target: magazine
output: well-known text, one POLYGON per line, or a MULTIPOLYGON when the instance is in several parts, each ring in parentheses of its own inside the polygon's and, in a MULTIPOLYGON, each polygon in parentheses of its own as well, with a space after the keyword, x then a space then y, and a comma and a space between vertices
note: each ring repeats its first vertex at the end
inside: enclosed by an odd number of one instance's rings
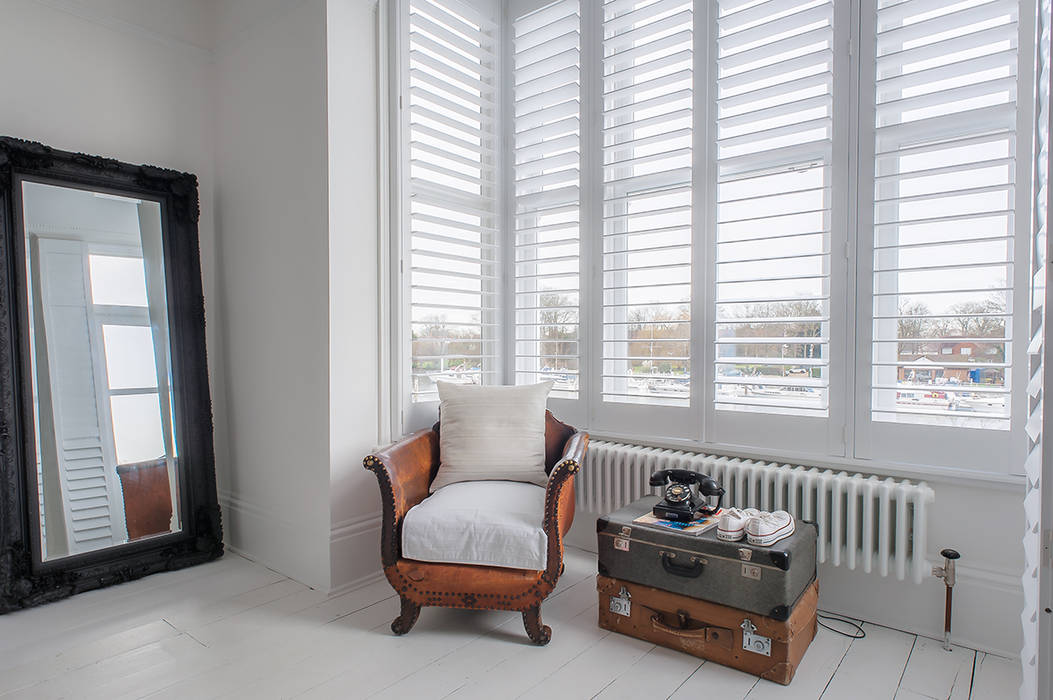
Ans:
POLYGON ((700 535, 715 527, 718 523, 721 511, 692 522, 680 522, 658 519, 651 513, 647 513, 634 519, 634 523, 665 529, 676 530, 693 535, 700 535))

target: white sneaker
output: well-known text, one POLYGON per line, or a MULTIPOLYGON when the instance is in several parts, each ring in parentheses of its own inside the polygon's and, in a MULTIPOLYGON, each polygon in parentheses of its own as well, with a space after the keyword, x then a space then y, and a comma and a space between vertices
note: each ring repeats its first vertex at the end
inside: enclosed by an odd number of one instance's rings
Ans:
POLYGON ((736 541, 740 540, 744 537, 746 523, 752 518, 760 514, 758 510, 750 508, 746 509, 730 508, 722 511, 718 524, 716 534, 718 539, 726 541, 736 541))
POLYGON ((753 545, 760 546, 769 546, 795 533, 795 522, 792 516, 785 511, 776 511, 771 513, 765 512, 761 513, 751 518, 746 522, 745 529, 748 542, 753 545))

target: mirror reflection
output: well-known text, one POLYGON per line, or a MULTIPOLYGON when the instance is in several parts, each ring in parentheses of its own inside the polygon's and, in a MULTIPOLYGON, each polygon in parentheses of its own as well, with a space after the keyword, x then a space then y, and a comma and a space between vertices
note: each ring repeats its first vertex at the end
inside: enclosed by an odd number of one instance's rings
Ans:
POLYGON ((22 184, 31 374, 35 426, 41 550, 45 561, 166 534, 180 530, 173 421, 167 299, 165 287, 160 203, 25 180, 22 184))

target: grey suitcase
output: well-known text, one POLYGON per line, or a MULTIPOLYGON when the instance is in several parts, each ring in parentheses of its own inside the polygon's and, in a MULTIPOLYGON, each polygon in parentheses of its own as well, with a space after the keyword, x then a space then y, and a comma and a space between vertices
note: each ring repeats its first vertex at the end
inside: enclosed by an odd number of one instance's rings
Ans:
POLYGON ((728 542, 717 539, 715 527, 699 536, 632 522, 638 517, 650 512, 659 497, 647 496, 597 521, 599 574, 753 612, 779 620, 786 620, 803 591, 816 578, 816 551, 817 529, 814 523, 797 520, 795 534, 768 547, 750 545, 746 540, 728 542))

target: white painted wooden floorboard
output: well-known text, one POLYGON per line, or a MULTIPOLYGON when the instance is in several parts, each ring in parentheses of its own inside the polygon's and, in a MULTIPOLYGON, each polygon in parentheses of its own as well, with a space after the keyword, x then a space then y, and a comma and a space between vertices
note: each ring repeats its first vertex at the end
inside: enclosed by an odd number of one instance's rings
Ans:
POLYGON ((597 700, 664 700, 672 695, 702 664, 702 659, 662 647, 655 646, 645 655, 621 672, 596 696, 597 700))
MULTIPOLYGON (((185 594, 187 585, 214 577, 227 577, 239 572, 252 572, 252 576, 258 576, 267 569, 241 557, 230 555, 202 565, 154 575, 127 583, 84 593, 43 606, 0 616, 0 652, 21 646, 35 635, 47 636, 53 630, 68 630, 84 620, 111 617, 118 604, 132 610, 141 601, 159 601, 171 598, 172 591, 185 594)), ((6 668, 7 657, 0 657, 0 668, 6 668)), ((286 578, 271 571, 275 581, 286 578)))
POLYGON ((180 635, 179 631, 162 620, 156 620, 109 636, 93 642, 74 647, 63 653, 47 655, 0 672, 0 695, 23 689, 104 660, 164 639, 180 635))
MULTIPOLYGON (((425 608, 412 634, 396 643, 399 656, 393 659, 381 650, 381 659, 371 661, 370 652, 359 654, 349 663, 346 656, 333 660, 323 661, 312 670, 296 669, 295 674, 303 678, 290 686, 290 678, 283 679, 283 690, 294 694, 298 688, 312 681, 304 697, 347 697, 349 687, 363 697, 400 682, 418 670, 439 663, 480 639, 489 639, 491 644, 503 641, 508 650, 507 656, 531 648, 522 626, 522 618, 519 613, 503 612, 479 612, 425 608)), ((559 626, 561 620, 559 600, 575 581, 593 577, 594 564, 574 554, 566 558, 567 569, 556 590, 543 607, 543 615, 547 624, 559 626)), ((392 636, 384 623, 371 632, 388 640, 392 636)), ((440 688, 431 688, 428 696, 437 696, 440 688)), ((594 610, 594 604, 585 603, 585 609, 594 610)), ((311 659, 317 665, 320 659, 311 659)), ((269 697, 270 688, 263 697, 269 697)), ((596 595, 593 586, 592 599, 596 595)), ((579 603, 574 612, 581 608, 579 603)))
POLYGON ((852 640, 820 626, 816 635, 799 666, 790 685, 786 686, 762 679, 751 690, 746 697, 750 700, 766 700, 773 698, 780 700, 813 700, 821 696, 848 650, 852 640))
POLYGON ((712 662, 706 661, 670 696, 670 700, 696 700, 700 698, 709 698, 725 700, 743 700, 759 682, 758 677, 712 662))
MULTIPOLYGON (((449 694, 470 683, 478 676, 516 655, 525 653, 524 645, 529 642, 522 627, 521 616, 516 616, 489 633, 473 640, 438 660, 395 682, 378 693, 375 698, 392 698, 439 697, 449 694)), ((570 587, 549 598, 543 606, 544 619, 553 629, 554 637, 562 634, 564 627, 578 615, 595 609, 597 596, 593 576, 585 576, 570 587)))
POLYGON ((220 566, 219 562, 194 568, 203 569, 202 575, 194 579, 191 569, 156 575, 160 577, 178 576, 177 581, 169 585, 140 589, 139 585, 148 583, 150 578, 76 596, 49 606, 14 613, 0 619, 0 641, 6 648, 0 649, 0 662, 5 666, 20 665, 40 657, 41 652, 53 654, 106 637, 133 626, 175 615, 179 612, 207 606, 216 601, 285 579, 280 574, 237 557, 230 557, 230 563, 220 566), (82 605, 79 600, 84 597, 92 599, 82 605), (57 605, 60 614, 56 616, 52 609, 57 605), (35 620, 38 612, 43 613, 39 622, 35 620))
POLYGON ((1019 659, 1010 660, 987 653, 978 658, 972 686, 971 700, 1007 700, 1015 697, 1022 682, 1022 669, 1019 659))
POLYGON ((967 698, 969 685, 972 675, 975 652, 955 645, 950 653, 942 648, 942 642, 919 636, 910 655, 900 685, 901 692, 896 695, 897 699, 905 696, 902 691, 908 691, 932 698, 967 698))
POLYGON ((560 625, 558 634, 554 634, 550 643, 546 647, 532 649, 524 646, 521 651, 480 674, 474 675, 469 682, 446 696, 450 698, 488 700, 517 697, 541 680, 547 677, 610 634, 596 625, 596 609, 592 605, 567 622, 560 625), (498 688, 502 694, 494 695, 498 688))
POLYGON ((634 663, 655 647, 652 643, 619 634, 609 634, 601 640, 573 658, 554 672, 523 691, 516 697, 531 697, 552 700, 590 698, 603 689, 611 677, 634 663))
POLYGON ((343 636, 335 636, 331 642, 295 664, 286 666, 276 674, 268 673, 261 681, 249 685, 229 697, 236 698, 337 697, 367 697, 397 679, 439 658, 451 649, 470 640, 509 619, 512 613, 479 612, 457 615, 448 610, 436 610, 430 619, 418 623, 424 634, 393 638, 388 630, 389 617, 371 630, 347 630, 343 636))
POLYGON ((595 556, 568 548, 566 572, 543 608, 544 621, 553 627, 553 642, 541 649, 528 642, 518 613, 425 609, 416 627, 405 638, 392 636, 388 625, 398 611, 398 599, 384 580, 332 598, 232 554, 206 566, 160 575, 0 618, 0 697, 21 699, 246 698, 513 698, 650 698, 789 699, 889 698, 902 675, 899 700, 969 700, 970 685, 975 700, 1015 699, 1020 680, 1019 662, 962 649, 947 654, 933 641, 896 631, 867 624, 868 638, 853 641, 822 629, 788 688, 719 665, 599 629, 596 623, 595 556))
POLYGON ((262 626, 244 638, 240 646, 237 641, 227 642, 217 648, 218 657, 208 666, 186 673, 151 697, 176 699, 191 698, 201 699, 223 697, 243 691, 248 686, 263 679, 284 675, 289 666, 312 654, 320 656, 328 652, 345 654, 349 651, 339 644, 347 644, 351 633, 345 628, 355 625, 371 628, 388 623, 398 608, 395 598, 390 596, 385 599, 339 618, 331 623, 313 622, 306 624, 301 616, 277 617, 270 630, 262 626))
POLYGON ((160 691, 158 697, 216 697, 226 692, 238 691, 251 681, 255 681, 317 650, 321 651, 351 635, 345 628, 356 623, 371 629, 389 619, 397 612, 393 591, 385 584, 384 588, 376 583, 329 600, 317 591, 303 591, 246 612, 188 631, 214 651, 213 663, 185 673, 160 691))
POLYGON ((863 624, 866 637, 852 641, 848 651, 821 697, 825 700, 838 700, 851 697, 855 700, 891 700, 895 697, 898 686, 915 641, 915 635, 870 624, 863 624))

